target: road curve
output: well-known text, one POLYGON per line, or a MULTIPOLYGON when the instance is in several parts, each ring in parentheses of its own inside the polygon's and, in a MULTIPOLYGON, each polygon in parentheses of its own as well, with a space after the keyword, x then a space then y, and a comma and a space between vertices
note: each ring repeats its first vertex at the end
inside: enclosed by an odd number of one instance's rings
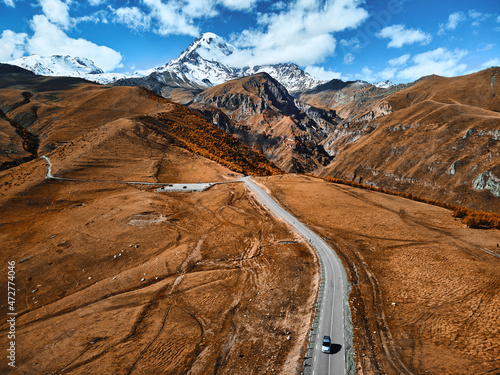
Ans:
POLYGON ((323 295, 318 298, 322 301, 318 314, 317 326, 315 330, 315 337, 311 337, 312 353, 307 354, 312 360, 311 365, 304 368, 304 373, 319 375, 335 375, 346 374, 354 370, 351 352, 352 348, 351 329, 345 324, 346 316, 350 316, 349 311, 345 311, 349 308, 347 300, 348 293, 347 289, 348 285, 342 270, 340 261, 334 252, 323 239, 285 210, 262 189, 252 181, 250 177, 244 177, 243 180, 262 205, 277 217, 282 219, 290 225, 306 240, 315 248, 320 259, 323 263, 323 280, 324 284, 323 295), (321 352, 322 338, 326 335, 330 336, 332 343, 332 354, 326 354, 321 352))

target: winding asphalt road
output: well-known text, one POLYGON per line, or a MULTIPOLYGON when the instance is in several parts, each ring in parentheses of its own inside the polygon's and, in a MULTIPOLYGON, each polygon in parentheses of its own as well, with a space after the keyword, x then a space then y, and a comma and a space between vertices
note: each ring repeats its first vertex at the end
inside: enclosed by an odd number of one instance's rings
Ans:
POLYGON ((313 232, 284 209, 248 177, 244 177, 243 180, 257 198, 269 211, 289 224, 306 240, 316 249, 318 255, 323 262, 324 266, 323 280, 324 284, 323 299, 319 313, 319 322, 312 355, 312 369, 304 370, 315 375, 334 375, 347 374, 346 347, 344 317, 344 295, 347 295, 341 270, 341 264, 335 253, 322 238, 313 232), (332 342, 332 354, 326 354, 321 352, 322 338, 326 335, 330 336, 332 342))

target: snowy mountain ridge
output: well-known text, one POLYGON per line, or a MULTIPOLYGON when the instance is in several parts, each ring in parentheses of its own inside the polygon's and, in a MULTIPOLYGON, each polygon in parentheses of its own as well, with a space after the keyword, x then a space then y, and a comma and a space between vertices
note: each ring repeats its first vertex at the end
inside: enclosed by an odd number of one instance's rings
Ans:
POLYGON ((47 56, 32 55, 23 57, 8 62, 8 64, 18 66, 39 75, 50 76, 56 76, 77 77, 104 84, 116 81, 118 79, 125 78, 126 75, 118 73, 104 73, 104 71, 95 65, 93 61, 87 58, 57 55, 47 56))
POLYGON ((204 84, 208 87, 217 85, 233 79, 240 78, 262 72, 266 72, 281 83, 291 92, 310 89, 323 82, 306 73, 297 65, 287 63, 236 68, 223 63, 228 57, 239 52, 239 50, 214 33, 204 33, 197 38, 182 52, 178 58, 172 60, 164 66, 156 69, 159 72, 167 71, 182 75, 200 84, 204 84))
MULTIPOLYGON (((317 79, 302 70, 298 65, 291 63, 286 63, 262 65, 239 68, 233 67, 223 62, 229 60, 242 51, 228 43, 221 37, 213 33, 204 33, 194 40, 180 55, 163 66, 137 72, 132 75, 117 73, 105 73, 89 59, 82 57, 75 57, 58 55, 48 56, 30 55, 6 63, 29 70, 38 75, 78 77, 103 84, 110 84, 122 79, 134 79, 149 76, 153 77, 168 72, 170 76, 174 76, 192 86, 208 88, 235 79, 259 73, 265 72, 278 81, 291 93, 309 90, 325 82, 317 79)), ((385 88, 394 85, 389 81, 374 83, 374 87, 385 88)), ((358 81, 364 84, 368 82, 358 81)))

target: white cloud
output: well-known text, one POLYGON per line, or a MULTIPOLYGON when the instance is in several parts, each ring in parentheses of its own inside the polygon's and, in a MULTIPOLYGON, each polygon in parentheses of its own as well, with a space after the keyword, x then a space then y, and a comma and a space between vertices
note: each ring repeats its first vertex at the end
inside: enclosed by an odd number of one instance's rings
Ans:
POLYGON ((26 51, 26 42, 28 35, 24 33, 16 33, 10 30, 4 30, 0 38, 0 61, 9 61, 23 56, 26 51))
POLYGON ((257 2, 259 0, 221 0, 220 3, 225 7, 229 9, 236 10, 249 10, 253 8, 257 2))
POLYGON ((410 54, 406 54, 401 56, 400 57, 389 60, 388 63, 391 66, 398 66, 406 64, 409 59, 411 56, 410 54))
MULTIPOLYGON (((170 0, 166 2, 162 0, 141 0, 147 9, 146 13, 139 14, 139 10, 135 12, 134 19, 143 25, 146 19, 154 26, 153 30, 160 35, 185 35, 198 36, 200 33, 199 23, 197 20, 212 18, 219 15, 219 8, 224 8, 235 11, 248 11, 254 8, 257 2, 262 0, 170 0)), ((136 28, 137 22, 130 22, 131 28, 136 28)), ((130 9, 137 7, 127 8, 130 9)))
POLYGON ((122 57, 120 53, 106 46, 100 46, 84 39, 74 39, 69 37, 56 25, 50 22, 46 16, 42 15, 35 15, 30 23, 35 34, 27 41, 27 49, 28 53, 41 55, 44 56, 56 54, 86 57, 94 61, 94 63, 105 71, 110 71, 121 66, 122 57))
POLYGON ((455 30, 458 24, 466 20, 466 17, 464 13, 460 12, 455 12, 451 14, 450 14, 448 19, 448 23, 446 24, 440 24, 440 29, 438 33, 439 35, 443 34, 446 30, 455 30))
MULTIPOLYGON (((171 34, 178 35, 186 35, 197 36, 200 32, 199 28, 195 26, 192 18, 193 17, 182 12, 177 2, 170 2, 165 4, 160 0, 142 0, 148 6, 151 13, 151 17, 155 19, 158 24, 155 30, 159 35, 167 35, 171 34)), ((191 6, 191 11, 194 9, 191 6)))
POLYGON ((447 29, 452 30, 456 29, 457 26, 459 22, 465 21, 465 19, 466 19, 464 14, 460 12, 457 12, 450 14, 448 23, 446 26, 447 29))
POLYGON ((373 82, 377 80, 377 77, 372 70, 365 66, 366 67, 363 67, 361 74, 356 74, 356 78, 361 80, 369 82, 373 82))
POLYGON ((435 74, 443 76, 455 76, 461 74, 466 70, 467 66, 465 63, 460 63, 463 57, 468 54, 468 51, 458 49, 451 51, 445 48, 438 48, 438 49, 415 55, 411 61, 414 64, 396 73, 398 77, 404 79, 414 80, 427 75, 435 74))
POLYGON ((474 19, 480 19, 484 17, 484 14, 476 11, 477 10, 469 10, 468 13, 469 16, 474 19))
POLYGON ((488 50, 492 49, 495 45, 496 44, 488 43, 482 43, 476 51, 479 52, 487 51, 488 50))
POLYGON ((100 23, 107 24, 108 22, 107 18, 108 14, 109 13, 103 10, 100 10, 90 15, 83 16, 75 18, 73 20, 76 24, 82 22, 87 22, 100 23))
POLYGON ((353 63, 355 59, 355 57, 351 54, 346 54, 344 57, 344 63, 349 65, 353 63))
POLYGON ((368 16, 368 12, 359 6, 361 2, 357 0, 295 0, 287 5, 286 9, 277 13, 265 14, 260 16, 258 29, 249 29, 242 32, 234 42, 239 48, 247 48, 240 54, 231 56, 228 62, 235 66, 266 64, 282 62, 292 62, 302 65, 314 65, 335 51, 336 43, 333 33, 359 26, 368 16))
POLYGON ((500 14, 497 18, 497 22, 499 22, 500 24, 500 14))
POLYGON ((286 7, 286 3, 283 1, 279 1, 272 4, 271 3, 270 9, 276 11, 284 10, 286 7))
POLYGON ((14 0, 3 0, 3 2, 6 6, 15 7, 15 5, 14 0))
POLYGON ((62 27, 65 29, 69 28, 70 24, 69 8, 67 3, 59 0, 38 0, 43 12, 49 20, 49 21, 62 27))
POLYGON ((394 25, 385 27, 376 35, 380 38, 388 38, 392 40, 388 43, 388 47, 392 47, 399 48, 406 44, 410 44, 419 43, 422 45, 428 44, 432 38, 430 34, 426 33, 419 29, 405 29, 405 25, 394 25))
POLYGON ((328 70, 325 70, 324 67, 312 66, 308 66, 305 68, 305 72, 306 72, 312 76, 320 80, 328 81, 334 79, 343 79, 342 75, 341 73, 328 70))
POLYGON ((487 13, 482 13, 477 11, 473 9, 474 10, 469 10, 468 13, 469 17, 474 20, 478 23, 484 21, 494 15, 487 13))
POLYGON ((500 59, 498 58, 494 58, 482 64, 482 68, 487 68, 495 66, 496 67, 500 66, 500 59))
POLYGON ((352 38, 348 40, 344 39, 341 39, 339 43, 343 46, 346 47, 358 48, 360 47, 360 43, 359 39, 355 38, 352 38))
POLYGON ((89 0, 90 5, 95 6, 97 6, 103 3, 105 1, 103 0, 89 0))
POLYGON ((124 8, 112 9, 115 16, 114 21, 125 25, 130 28, 135 30, 148 29, 150 25, 151 20, 149 16, 144 13, 136 7, 122 7, 124 8))
POLYGON ((380 76, 382 80, 389 80, 394 78, 396 74, 396 68, 387 68, 378 74, 380 76))

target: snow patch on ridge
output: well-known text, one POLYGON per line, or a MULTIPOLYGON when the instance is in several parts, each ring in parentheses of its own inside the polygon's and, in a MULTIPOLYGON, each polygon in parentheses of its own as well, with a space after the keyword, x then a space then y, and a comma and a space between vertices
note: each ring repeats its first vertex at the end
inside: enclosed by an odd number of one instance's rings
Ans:
POLYGON ((8 64, 17 66, 33 72, 38 75, 47 76, 60 76, 81 78, 100 83, 107 83, 115 81, 118 79, 127 77, 123 74, 115 73, 104 73, 104 71, 95 65, 93 61, 84 57, 77 57, 58 55, 47 56, 31 55, 7 62, 8 64))

